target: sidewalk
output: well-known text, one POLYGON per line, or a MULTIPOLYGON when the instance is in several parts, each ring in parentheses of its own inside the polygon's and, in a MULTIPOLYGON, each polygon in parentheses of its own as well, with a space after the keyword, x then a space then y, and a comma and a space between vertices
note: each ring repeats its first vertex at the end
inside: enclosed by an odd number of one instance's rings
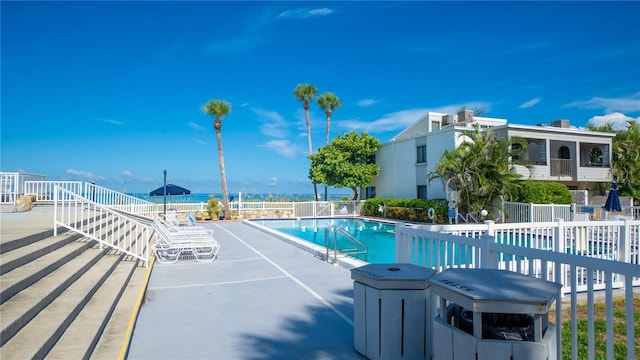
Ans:
POLYGON ((353 284, 349 270, 323 262, 310 254, 249 226, 236 222, 221 222, 204 225, 214 229, 215 235, 221 246, 218 259, 211 263, 181 262, 174 264, 155 264, 148 286, 146 303, 142 305, 131 342, 128 359, 363 359, 353 347, 353 284))

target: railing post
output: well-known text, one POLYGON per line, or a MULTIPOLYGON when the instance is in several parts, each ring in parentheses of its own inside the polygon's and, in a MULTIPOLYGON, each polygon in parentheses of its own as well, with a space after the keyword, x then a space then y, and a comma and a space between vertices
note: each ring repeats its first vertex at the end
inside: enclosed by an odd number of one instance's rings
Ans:
POLYGON ((494 237, 495 235, 495 231, 494 224, 495 226, 495 221, 491 220, 486 220, 485 219, 484 224, 487 225, 487 229, 485 233, 487 235, 494 237))
POLYGON ((533 203, 529 203, 529 222, 532 223, 534 222, 534 205, 533 203))
MULTIPOLYGON (((619 239, 617 259, 616 260, 626 263, 631 263, 631 252, 629 251, 631 246, 631 223, 630 225, 631 218, 627 217, 623 218, 624 223, 619 230, 619 239)), ((620 273, 619 278, 622 283, 625 284, 625 276, 620 273)))
POLYGON ((57 225, 56 223, 57 219, 58 199, 58 193, 57 188, 58 187, 54 186, 54 214, 53 227, 54 227, 53 231, 53 235, 56 236, 57 236, 57 225))
POLYGON ((480 268, 487 269, 497 269, 497 254, 493 251, 492 246, 495 242, 495 238, 492 236, 487 234, 483 234, 481 238, 480 245, 481 249, 481 257, 480 268))

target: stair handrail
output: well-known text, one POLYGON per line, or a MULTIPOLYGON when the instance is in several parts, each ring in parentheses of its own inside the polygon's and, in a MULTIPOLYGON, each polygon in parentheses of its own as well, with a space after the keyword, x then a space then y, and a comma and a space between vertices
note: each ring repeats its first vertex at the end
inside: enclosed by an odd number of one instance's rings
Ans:
POLYGON ((144 262, 146 268, 149 262, 149 249, 154 231, 150 223, 133 217, 96 202, 56 185, 54 189, 54 236, 57 236, 58 225, 71 230, 98 242, 101 249, 105 246, 115 249, 144 262))
POLYGON ((99 186, 93 183, 85 183, 84 196, 88 199, 96 203, 103 205, 121 212, 125 212, 146 217, 152 219, 161 212, 160 205, 129 195, 99 186))
MULTIPOLYGON (((343 228, 335 225, 329 225, 326 230, 328 231, 333 230, 334 234, 333 250, 334 254, 334 264, 337 260, 338 252, 342 254, 349 255, 355 255, 364 254, 364 261, 368 261, 368 249, 367 245, 343 228), (346 239, 355 245, 355 249, 342 249, 338 251, 337 246, 337 237, 338 233, 342 234, 346 239), (359 250, 359 246, 362 247, 363 250, 359 250)), ((328 263, 329 260, 329 252, 330 250, 329 237, 326 233, 325 240, 326 254, 325 258, 328 263)))

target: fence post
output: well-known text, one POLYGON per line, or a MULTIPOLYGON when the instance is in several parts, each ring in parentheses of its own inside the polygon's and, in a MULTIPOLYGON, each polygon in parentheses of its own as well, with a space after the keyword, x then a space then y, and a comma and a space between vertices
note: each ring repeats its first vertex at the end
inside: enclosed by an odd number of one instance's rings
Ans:
POLYGON ((532 223, 534 222, 534 205, 533 203, 529 203, 529 222, 532 223))
MULTIPOLYGON (((623 219, 624 223, 619 230, 619 239, 617 259, 619 261, 627 263, 631 263, 631 252, 629 251, 631 246, 631 228, 630 222, 633 218, 625 217, 623 219)), ((622 275, 618 275, 620 280, 619 281, 625 284, 625 276, 621 274, 622 275)))
POLYGON ((56 223, 57 219, 58 199, 58 195, 57 186, 54 186, 54 222, 53 227, 54 227, 53 231, 53 235, 56 236, 57 236, 57 225, 56 223))
POLYGON ((481 238, 480 244, 481 252, 481 257, 480 268, 487 269, 497 269, 497 254, 492 250, 492 246, 495 242, 495 238, 492 236, 487 234, 483 234, 481 238))
POLYGON ((487 225, 487 229, 485 233, 487 235, 489 235, 493 237, 495 236, 495 228, 494 230, 495 221, 491 220, 485 220, 484 223, 485 224, 487 225))
MULTIPOLYGON (((554 231, 554 251, 562 253, 566 253, 566 247, 565 230, 564 219, 560 218, 556 218, 557 225, 554 231)), ((567 265, 558 263, 554 263, 555 271, 555 281, 563 284, 566 282, 561 279, 566 279, 566 274, 569 269, 567 265)), ((566 285, 561 288, 562 297, 564 297, 566 285)))

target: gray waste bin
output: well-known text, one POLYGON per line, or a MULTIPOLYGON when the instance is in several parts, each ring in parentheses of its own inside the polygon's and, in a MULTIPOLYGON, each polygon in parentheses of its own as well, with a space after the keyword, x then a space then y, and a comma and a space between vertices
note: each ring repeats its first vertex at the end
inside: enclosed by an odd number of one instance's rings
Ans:
POLYGON ((431 338, 430 331, 435 307, 431 304, 428 278, 435 274, 435 270, 410 264, 370 264, 351 270, 351 276, 354 281, 354 348, 360 353, 370 359, 431 359, 431 338))
POLYGON ((439 297, 439 306, 438 313, 433 323, 433 351, 434 359, 443 360, 464 360, 468 359, 489 360, 511 359, 528 360, 556 359, 556 338, 554 325, 548 323, 548 312, 561 288, 560 284, 509 271, 486 269, 452 269, 444 271, 430 278, 432 297, 439 297))

